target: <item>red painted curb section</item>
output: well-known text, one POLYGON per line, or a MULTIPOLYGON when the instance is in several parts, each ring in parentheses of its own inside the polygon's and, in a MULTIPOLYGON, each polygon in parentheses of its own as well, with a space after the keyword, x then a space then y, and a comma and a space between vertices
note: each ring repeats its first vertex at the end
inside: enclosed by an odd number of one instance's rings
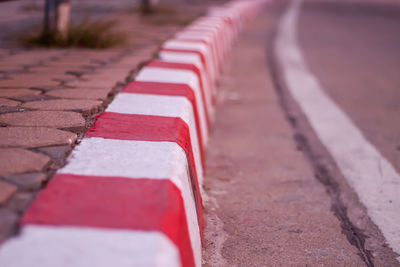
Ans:
POLYGON ((110 112, 105 112, 100 115, 96 123, 86 134, 87 137, 99 137, 107 139, 132 140, 143 141, 163 141, 176 142, 185 151, 191 171, 190 173, 193 196, 195 200, 200 229, 202 225, 201 221, 202 215, 202 202, 201 198, 193 152, 191 144, 188 125, 181 118, 131 114, 125 114, 110 112))
POLYGON ((205 112, 207 125, 209 126, 210 124, 209 111, 207 106, 207 102, 205 94, 205 88, 200 70, 193 64, 168 62, 160 60, 152 60, 144 67, 155 67, 171 69, 187 70, 192 71, 197 75, 200 85, 201 95, 205 112))
POLYGON ((200 123, 197 106, 193 89, 187 85, 170 83, 151 82, 133 81, 126 86, 122 91, 124 93, 133 93, 148 94, 161 95, 176 96, 180 96, 184 97, 188 99, 192 105, 196 127, 196 131, 198 138, 202 166, 204 169, 204 152, 203 139, 202 134, 200 128, 200 123))
POLYGON ((183 266, 195 266, 187 225, 186 217, 180 190, 169 180, 143 179, 132 179, 120 177, 103 177, 62 174, 56 174, 45 190, 41 191, 33 202, 21 221, 21 225, 38 224, 61 226, 72 226, 104 228, 139 230, 147 231, 154 230, 164 232, 178 248, 183 266))

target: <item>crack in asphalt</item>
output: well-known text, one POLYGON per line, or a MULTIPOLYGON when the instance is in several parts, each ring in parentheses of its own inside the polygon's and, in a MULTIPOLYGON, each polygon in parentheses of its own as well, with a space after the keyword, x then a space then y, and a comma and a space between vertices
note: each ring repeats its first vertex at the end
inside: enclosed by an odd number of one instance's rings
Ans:
MULTIPOLYGON (((277 30, 275 26, 274 29, 268 36, 268 42, 266 54, 267 61, 266 63, 270 69, 271 75, 275 90, 277 92, 282 109, 294 132, 293 138, 313 167, 316 179, 324 186, 331 200, 331 211, 339 221, 341 226, 342 232, 346 237, 349 243, 358 249, 359 253, 358 254, 368 267, 374 267, 373 256, 370 250, 365 249, 365 241, 368 236, 364 234, 363 230, 355 226, 351 221, 348 215, 346 206, 341 199, 341 192, 340 187, 335 178, 314 150, 307 137, 302 131, 299 124, 303 123, 298 120, 296 115, 290 108, 294 101, 286 89, 279 71, 279 65, 273 51, 273 43, 275 39, 277 30)), ((281 11, 278 10, 279 13, 278 18, 279 18, 281 11)))
POLYGON ((373 257, 371 252, 365 248, 365 239, 369 237, 363 233, 363 230, 355 226, 351 221, 347 213, 347 208, 340 198, 341 191, 339 186, 335 179, 326 166, 322 163, 320 161, 313 151, 312 146, 308 141, 307 137, 300 133, 296 123, 291 126, 297 131, 294 136, 296 143, 303 148, 303 152, 311 163, 314 169, 316 179, 322 184, 323 184, 327 192, 331 199, 331 210, 334 214, 336 218, 340 221, 342 232, 346 237, 350 244, 356 247, 359 251, 359 255, 368 267, 373 267, 374 265, 372 259, 373 257))

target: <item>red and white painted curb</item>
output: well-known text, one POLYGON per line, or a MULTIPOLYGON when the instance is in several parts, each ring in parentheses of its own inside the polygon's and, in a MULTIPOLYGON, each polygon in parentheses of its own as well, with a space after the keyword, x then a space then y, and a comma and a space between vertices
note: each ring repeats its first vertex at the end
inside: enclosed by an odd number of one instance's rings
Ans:
POLYGON ((208 137, 208 131, 214 112, 215 83, 225 58, 243 26, 265 4, 265 0, 231 2, 222 7, 211 9, 208 15, 197 20, 164 43, 159 53, 159 59, 149 62, 113 101, 69 157, 68 164, 55 175, 46 188, 40 192, 21 220, 21 235, 9 240, 0 247, 0 266, 30 267, 43 266, 72 266, 76 267, 101 266, 201 266, 202 207, 201 190, 204 166, 204 151, 208 137))

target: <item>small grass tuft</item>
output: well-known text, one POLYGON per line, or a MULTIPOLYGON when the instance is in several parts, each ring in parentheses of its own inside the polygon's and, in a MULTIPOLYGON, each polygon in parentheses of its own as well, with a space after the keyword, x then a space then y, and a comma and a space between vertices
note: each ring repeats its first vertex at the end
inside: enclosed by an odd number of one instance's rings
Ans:
POLYGON ((116 25, 116 21, 111 21, 99 20, 91 21, 86 18, 83 22, 77 25, 71 25, 68 32, 68 36, 64 38, 55 32, 39 33, 33 35, 23 36, 22 41, 26 46, 41 47, 60 47, 64 48, 69 47, 74 47, 98 49, 105 49, 125 44, 126 38, 125 34, 113 32, 112 28, 116 25))

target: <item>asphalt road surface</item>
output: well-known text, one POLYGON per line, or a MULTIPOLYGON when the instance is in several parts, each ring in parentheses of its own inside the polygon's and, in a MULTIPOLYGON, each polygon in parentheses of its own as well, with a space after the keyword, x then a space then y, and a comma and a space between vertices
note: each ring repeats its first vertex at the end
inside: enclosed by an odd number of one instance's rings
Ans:
MULTIPOLYGON (((309 67, 309 72, 320 82, 320 87, 327 95, 350 120, 349 125, 344 125, 341 121, 337 121, 334 132, 336 137, 326 135, 320 130, 316 130, 322 141, 332 154, 349 184, 353 187, 374 223, 378 225, 391 248, 400 254, 400 146, 400 33, 400 5, 393 2, 358 2, 354 1, 318 2, 306 1, 302 7, 298 22, 298 36, 300 48, 309 67), (350 124, 355 129, 362 133, 354 135, 349 128, 350 124), (331 144, 336 140, 342 144, 331 144)), ((327 109, 313 111, 326 113, 327 109)))
POLYGON ((293 1, 272 4, 267 12, 250 25, 235 48, 222 80, 216 121, 208 151, 205 187, 208 195, 206 220, 204 266, 399 266, 400 239, 400 4, 395 1, 293 1))
POLYGON ((341 2, 317 2, 307 1, 303 6, 298 24, 299 30, 299 43, 311 71, 320 81, 324 89, 328 94, 352 120, 365 136, 394 167, 400 173, 400 1, 398 5, 371 2, 361 3, 345 1, 341 2))

